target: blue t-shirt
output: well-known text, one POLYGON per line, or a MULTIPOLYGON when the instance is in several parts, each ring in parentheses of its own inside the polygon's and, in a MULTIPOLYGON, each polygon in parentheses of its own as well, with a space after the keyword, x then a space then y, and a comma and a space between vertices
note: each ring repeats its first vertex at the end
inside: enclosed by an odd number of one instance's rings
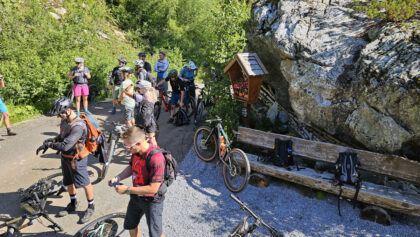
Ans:
POLYGON ((183 78, 187 79, 191 82, 194 82, 195 72, 197 70, 189 70, 188 67, 184 66, 181 71, 180 73, 183 78))

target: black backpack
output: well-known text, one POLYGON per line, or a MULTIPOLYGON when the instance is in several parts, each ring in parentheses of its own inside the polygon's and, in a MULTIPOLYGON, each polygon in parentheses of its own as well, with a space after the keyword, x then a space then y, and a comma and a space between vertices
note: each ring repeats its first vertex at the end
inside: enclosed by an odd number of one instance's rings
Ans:
POLYGON ((165 163, 164 180, 154 198, 157 198, 164 195, 167 191, 168 187, 172 184, 176 177, 178 170, 178 165, 176 159, 172 157, 171 153, 170 152, 163 149, 155 148, 149 153, 149 154, 147 158, 146 159, 146 166, 149 172, 150 172, 150 168, 149 163, 152 156, 161 151, 165 159, 165 163))
POLYGON ((145 100, 141 102, 136 104, 134 111, 135 124, 140 127, 143 128, 147 127, 151 125, 154 118, 154 103, 153 103, 149 101, 145 100))
POLYGON ((175 115, 175 119, 174 124, 176 126, 181 126, 189 123, 188 118, 186 112, 182 109, 181 108, 179 109, 178 110, 175 115))
POLYGON ((336 168, 335 173, 335 184, 340 186, 340 191, 338 197, 338 208, 339 214, 341 217, 340 204, 340 200, 342 192, 342 185, 345 184, 355 185, 356 191, 353 200, 353 204, 354 204, 353 208, 355 207, 357 198, 361 185, 360 177, 359 172, 359 168, 360 164, 356 153, 340 152, 339 157, 335 165, 336 168))
POLYGON ((108 161, 108 157, 107 153, 108 145, 106 137, 104 133, 101 133, 98 138, 97 141, 98 148, 97 149, 92 155, 98 158, 100 163, 107 163, 108 161))
POLYGON ((294 164, 293 160, 292 147, 292 141, 290 140, 281 140, 277 138, 275 140, 274 151, 273 164, 277 166, 283 167, 287 167, 294 164))

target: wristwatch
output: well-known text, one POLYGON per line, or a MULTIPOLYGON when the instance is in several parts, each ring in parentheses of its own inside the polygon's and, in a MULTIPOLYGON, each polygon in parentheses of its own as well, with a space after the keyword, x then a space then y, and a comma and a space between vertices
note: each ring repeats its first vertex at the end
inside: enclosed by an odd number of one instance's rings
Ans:
POLYGON ((126 189, 125 194, 130 195, 131 194, 130 189, 130 187, 127 187, 127 191, 126 189))

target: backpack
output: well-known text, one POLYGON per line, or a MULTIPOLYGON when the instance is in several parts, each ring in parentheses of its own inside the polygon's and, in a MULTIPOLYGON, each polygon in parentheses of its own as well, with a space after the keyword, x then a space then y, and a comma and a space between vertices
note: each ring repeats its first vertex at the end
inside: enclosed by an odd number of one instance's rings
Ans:
POLYGON ((176 177, 178 170, 178 164, 175 158, 173 158, 170 152, 163 149, 155 148, 149 153, 149 154, 146 159, 146 167, 149 172, 150 172, 150 167, 149 163, 152 156, 161 151, 165 159, 165 163, 164 180, 154 198, 157 198, 162 196, 166 193, 168 188, 173 182, 176 178, 176 177))
POLYGON ((153 103, 149 101, 145 100, 140 103, 137 103, 135 107, 134 112, 135 124, 140 127, 143 128, 150 126, 152 123, 152 119, 154 119, 154 103, 153 103))
POLYGON ((189 123, 187 114, 186 113, 183 109, 179 108, 175 115, 175 119, 174 124, 176 126, 181 126, 189 123))
POLYGON ((68 129, 71 129, 74 124, 82 120, 85 122, 87 129, 87 137, 84 145, 82 142, 78 141, 75 146, 76 150, 76 154, 73 156, 69 155, 65 155, 63 154, 64 157, 72 159, 72 160, 71 164, 73 169, 75 169, 74 164, 74 159, 76 159, 80 160, 85 158, 91 153, 96 151, 98 147, 98 140, 99 136, 103 133, 99 130, 99 126, 97 121, 96 118, 94 118, 92 114, 82 113, 80 115, 80 119, 77 119, 72 122, 68 127, 68 129))
POLYGON ((294 164, 293 160, 292 149, 292 142, 293 141, 289 140, 284 141, 277 138, 275 140, 274 151, 273 164, 277 166, 283 167, 287 167, 294 164))
POLYGON ((353 200, 353 208, 355 207, 357 198, 361 185, 360 177, 359 172, 359 168, 360 164, 356 153, 340 152, 335 167, 336 167, 334 181, 335 179, 335 184, 340 186, 340 191, 338 197, 338 208, 339 214, 341 217, 340 206, 340 200, 342 192, 342 184, 350 184, 356 186, 356 191, 353 200))

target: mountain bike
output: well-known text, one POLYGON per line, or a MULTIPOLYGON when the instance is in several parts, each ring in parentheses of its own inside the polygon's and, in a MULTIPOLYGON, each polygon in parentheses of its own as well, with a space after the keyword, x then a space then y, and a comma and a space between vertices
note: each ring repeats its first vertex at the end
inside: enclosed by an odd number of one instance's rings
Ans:
POLYGON ((248 182, 250 174, 250 163, 245 153, 240 149, 235 148, 231 150, 231 144, 222 126, 222 120, 217 115, 215 119, 205 121, 211 124, 211 127, 205 126, 201 126, 195 131, 194 138, 194 148, 197 155, 200 159, 206 162, 209 162, 213 160, 217 157, 219 160, 217 164, 221 162, 223 163, 222 171, 225 185, 232 192, 237 193, 243 190, 246 186, 248 182))
POLYGON ((168 92, 163 90, 159 90, 159 95, 158 97, 159 101, 155 102, 154 109, 154 116, 157 122, 159 117, 162 105, 162 103, 166 112, 169 112, 171 108, 170 101, 170 93, 172 92, 168 92))
POLYGON ((125 125, 121 124, 117 122, 111 122, 112 126, 113 126, 109 133, 108 142, 107 156, 108 156, 107 162, 102 166, 101 172, 98 179, 102 180, 105 178, 114 155, 115 151, 116 145, 121 136, 122 133, 126 130, 125 125))
POLYGON ((125 217, 125 213, 119 212, 117 213, 113 213, 99 218, 95 220, 88 224, 77 232, 74 236, 77 237, 109 237, 120 236, 122 237, 129 236, 129 231, 124 229, 123 225, 125 217))
POLYGON ((209 88, 205 83, 205 85, 200 91, 200 93, 197 100, 196 106, 196 110, 194 116, 194 123, 197 127, 198 126, 204 122, 207 114, 206 108, 214 105, 214 101, 213 100, 208 97, 210 97, 209 93, 209 88))
POLYGON ((9 237, 14 236, 21 236, 20 230, 32 225, 36 219, 37 219, 42 217, 52 223, 47 226, 55 231, 63 231, 62 227, 60 226, 50 218, 45 210, 46 203, 47 203, 46 199, 51 195, 55 195, 59 196, 64 190, 62 184, 62 176, 60 172, 41 179, 26 189, 17 190, 20 196, 20 206, 28 213, 16 218, 2 218, 2 224, 0 224, 0 236, 5 236, 9 237))
POLYGON ((239 199, 239 198, 232 194, 230 194, 230 197, 239 204, 241 209, 247 211, 250 215, 244 218, 233 230, 229 236, 230 237, 251 237, 253 232, 261 225, 268 229, 271 237, 282 237, 284 236, 275 229, 276 228, 271 227, 263 221, 261 217, 257 216, 247 205, 247 204, 239 199), (251 218, 251 217, 255 219, 254 223, 251 225, 248 224, 248 219, 251 218))

